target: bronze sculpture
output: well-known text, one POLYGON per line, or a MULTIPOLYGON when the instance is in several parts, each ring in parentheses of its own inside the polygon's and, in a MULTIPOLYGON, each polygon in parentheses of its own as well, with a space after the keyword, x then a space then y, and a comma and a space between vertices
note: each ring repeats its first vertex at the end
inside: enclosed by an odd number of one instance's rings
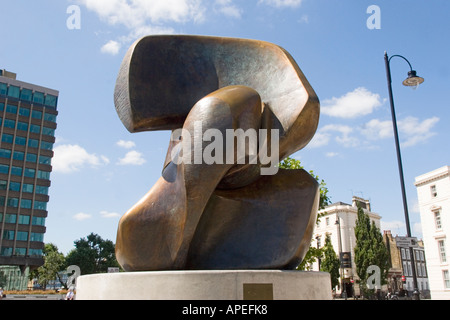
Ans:
POLYGON ((309 247, 316 219, 319 198, 318 183, 304 170, 286 170, 274 168, 273 155, 279 160, 303 148, 312 138, 317 128, 319 117, 319 100, 294 60, 283 48, 263 41, 199 36, 164 35, 145 37, 135 42, 128 51, 120 68, 115 90, 115 106, 121 121, 130 132, 158 130, 172 130, 172 135, 161 177, 149 192, 121 218, 117 232, 116 255, 119 262, 126 271, 218 269, 293 269, 301 262, 309 247), (237 146, 232 143, 231 159, 229 149, 211 148, 214 139, 204 139, 211 131, 226 138, 229 130, 265 132, 266 136, 258 135, 257 160, 249 147, 244 148, 244 155, 239 159, 237 146), (215 162, 198 161, 198 150, 214 155, 215 162))

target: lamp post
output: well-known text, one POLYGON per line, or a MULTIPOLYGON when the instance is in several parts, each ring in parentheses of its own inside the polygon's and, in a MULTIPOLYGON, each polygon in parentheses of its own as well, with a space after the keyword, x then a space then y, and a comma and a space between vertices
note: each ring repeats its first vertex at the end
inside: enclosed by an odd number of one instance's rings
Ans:
POLYGON ((341 286, 341 297, 342 295, 346 301, 347 299, 347 294, 345 289, 344 288, 344 274, 343 276, 344 269, 342 266, 342 262, 341 258, 342 252, 342 243, 341 230, 340 219, 339 215, 336 214, 336 220, 335 225, 337 225, 338 230, 338 235, 339 255, 340 270, 341 286))
MULTIPOLYGON (((406 227, 407 233, 407 237, 411 238, 411 231, 408 211, 407 204, 404 180, 401 156, 398 134, 392 89, 392 83, 390 67, 390 60, 395 57, 401 58, 407 62, 410 68, 407 79, 403 80, 403 85, 415 88, 419 85, 424 82, 423 78, 417 76, 416 71, 412 69, 410 62, 404 57, 400 55, 394 55, 389 58, 386 51, 384 57, 385 61, 389 95, 391 109, 394 134, 397 156, 398 167, 399 171, 402 195, 406 227)), ((413 295, 413 299, 418 300, 420 299, 419 295, 413 248, 409 247, 410 252, 414 287, 413 295)))

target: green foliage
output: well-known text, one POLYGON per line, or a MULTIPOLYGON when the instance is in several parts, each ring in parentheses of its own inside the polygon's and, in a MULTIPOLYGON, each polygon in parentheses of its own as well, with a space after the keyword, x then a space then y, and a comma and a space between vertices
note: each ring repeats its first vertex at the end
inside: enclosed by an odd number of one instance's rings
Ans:
POLYGON ((382 235, 380 231, 376 226, 374 222, 371 223, 368 214, 364 213, 362 208, 358 207, 358 216, 355 227, 356 244, 354 250, 355 257, 354 258, 357 274, 360 279, 360 284, 363 291, 369 293, 366 287, 366 283, 369 276, 367 272, 368 266, 375 265, 379 267, 381 272, 381 284, 385 284, 387 280, 387 275, 390 265, 388 251, 383 241, 382 235))
POLYGON ((312 267, 312 265, 317 259, 321 259, 323 255, 323 250, 324 249, 311 246, 310 247, 301 263, 297 266, 296 270, 306 271, 310 271, 312 267))
POLYGON ((66 259, 68 265, 76 265, 80 267, 81 274, 106 273, 108 267, 120 267, 115 256, 115 246, 113 242, 109 240, 104 240, 97 234, 92 233, 85 238, 81 238, 75 241, 75 249, 69 252, 66 259))
MULTIPOLYGON (((323 253, 323 249, 310 246, 310 247, 304 258, 300 264, 297 268, 297 270, 310 270, 313 262, 322 257, 323 253)), ((308 173, 319 183, 320 198, 319 203, 319 210, 323 209, 331 203, 330 199, 328 195, 328 189, 324 180, 319 178, 311 169, 308 173)), ((288 157, 279 163, 278 167, 284 169, 289 169, 293 170, 304 169, 300 161, 289 157, 288 157)), ((317 221, 319 221, 320 217, 318 214, 317 221)))
POLYGON ((49 281, 56 279, 58 272, 64 269, 65 265, 65 259, 63 254, 59 252, 57 246, 51 243, 47 243, 49 244, 45 244, 43 252, 44 260, 44 264, 40 267, 34 271, 30 273, 30 278, 36 278, 41 287, 45 289, 49 281))
POLYGON ((5 274, 4 275, 3 271, 0 271, 0 287, 2 287, 2 288, 6 286, 7 282, 7 278, 5 274))
POLYGON ((321 262, 320 270, 326 272, 330 273, 331 277, 331 287, 332 289, 339 285, 339 281, 340 275, 339 271, 340 266, 340 262, 334 249, 329 236, 327 235, 325 242, 324 249, 323 247, 324 254, 324 258, 321 262))

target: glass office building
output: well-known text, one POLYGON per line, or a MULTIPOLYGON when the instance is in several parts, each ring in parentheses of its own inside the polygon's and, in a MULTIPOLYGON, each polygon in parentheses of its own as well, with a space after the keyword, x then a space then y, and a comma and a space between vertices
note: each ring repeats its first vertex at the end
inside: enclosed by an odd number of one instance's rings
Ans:
POLYGON ((43 264, 44 235, 46 230, 45 224, 49 194, 52 152, 55 139, 54 135, 56 127, 58 91, 28 83, 16 80, 16 74, 0 69, 0 221, 0 266, 17 266, 23 274, 27 268, 33 269, 43 264))

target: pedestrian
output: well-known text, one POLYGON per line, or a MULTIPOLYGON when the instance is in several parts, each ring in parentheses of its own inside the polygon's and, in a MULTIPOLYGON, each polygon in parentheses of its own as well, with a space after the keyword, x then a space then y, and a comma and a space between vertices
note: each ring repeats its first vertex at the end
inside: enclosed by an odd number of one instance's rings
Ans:
POLYGON ((69 288, 69 290, 66 296, 65 300, 74 300, 74 293, 72 288, 69 288))
POLYGON ((0 301, 3 297, 3 290, 1 286, 0 289, 0 301))

